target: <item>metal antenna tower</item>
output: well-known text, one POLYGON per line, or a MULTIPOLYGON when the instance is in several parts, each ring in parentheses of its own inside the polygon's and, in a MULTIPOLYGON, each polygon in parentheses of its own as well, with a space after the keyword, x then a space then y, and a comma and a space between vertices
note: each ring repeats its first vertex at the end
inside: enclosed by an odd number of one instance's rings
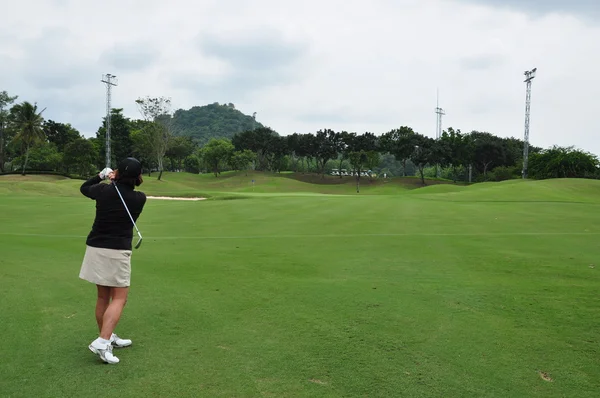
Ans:
POLYGON ((439 91, 438 89, 437 102, 437 106, 435 110, 435 112, 437 115, 437 122, 436 139, 440 139, 442 134, 442 116, 445 115, 445 111, 441 108, 439 106, 439 91))
POLYGON ((106 135, 106 167, 110 167, 111 161, 110 135, 111 119, 111 86, 117 86, 116 75, 107 74, 103 76, 101 81, 106 84, 106 111, 107 111, 105 123, 106 135))
MULTIPOLYGON (((436 141, 440 139, 442 134, 442 116, 446 114, 445 113, 443 109, 439 107, 439 90, 438 88, 437 95, 437 106, 434 112, 438 115, 437 116, 436 141)), ((436 174, 439 179, 440 176, 440 170, 439 165, 436 165, 436 174)))
POLYGON ((523 81, 526 82, 526 99, 525 122, 524 144, 523 157, 523 166, 522 175, 523 179, 528 179, 528 163, 529 141, 530 112, 531 92, 531 87, 532 81, 536 75, 537 68, 535 68, 530 71, 525 71, 524 74, 527 78, 523 81))

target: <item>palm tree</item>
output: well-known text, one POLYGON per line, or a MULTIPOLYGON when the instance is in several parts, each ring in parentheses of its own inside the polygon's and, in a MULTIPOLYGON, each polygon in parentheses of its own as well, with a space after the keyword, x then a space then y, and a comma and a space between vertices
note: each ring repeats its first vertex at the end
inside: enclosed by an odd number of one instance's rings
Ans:
POLYGON ((41 115, 45 109, 38 113, 37 103, 32 105, 32 104, 26 101, 22 103, 15 105, 11 110, 12 121, 16 131, 18 132, 14 139, 21 143, 21 145, 25 153, 25 160, 22 169, 22 175, 25 175, 25 171, 27 164, 31 147, 46 137, 42 127, 44 120, 41 115))

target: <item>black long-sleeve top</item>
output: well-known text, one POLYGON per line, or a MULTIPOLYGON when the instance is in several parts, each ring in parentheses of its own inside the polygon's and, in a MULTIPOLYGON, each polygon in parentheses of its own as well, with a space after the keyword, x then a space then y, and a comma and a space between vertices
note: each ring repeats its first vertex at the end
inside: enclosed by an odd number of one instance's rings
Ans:
MULTIPOLYGON (((102 183, 101 178, 97 175, 82 184, 80 190, 83 195, 96 201, 96 214, 92 229, 87 238, 86 244, 93 247, 123 250, 132 250, 133 225, 113 183, 109 184, 102 183)), ((144 207, 146 200, 146 195, 140 191, 135 191, 133 186, 117 183, 118 188, 133 218, 136 222, 144 207)))

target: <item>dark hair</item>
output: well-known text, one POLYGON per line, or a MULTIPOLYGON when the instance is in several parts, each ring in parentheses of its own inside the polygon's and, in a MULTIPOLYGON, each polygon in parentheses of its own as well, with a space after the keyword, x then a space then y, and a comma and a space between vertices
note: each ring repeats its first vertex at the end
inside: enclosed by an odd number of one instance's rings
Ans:
POLYGON ((119 176, 119 172, 117 168, 114 172, 115 173, 114 178, 115 181, 122 184, 133 186, 139 186, 143 183, 143 179, 141 173, 139 176, 135 177, 127 177, 129 176, 123 177, 119 176))

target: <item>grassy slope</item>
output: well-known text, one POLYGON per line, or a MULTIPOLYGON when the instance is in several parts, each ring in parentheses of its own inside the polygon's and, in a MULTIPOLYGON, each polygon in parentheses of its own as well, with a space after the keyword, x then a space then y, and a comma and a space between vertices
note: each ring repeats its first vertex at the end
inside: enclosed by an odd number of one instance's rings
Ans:
MULTIPOLYGON (((77 279, 84 240, 93 219, 93 202, 81 198, 74 180, 13 182, 0 181, 0 240, 5 243, 0 261, 0 311, 5 327, 0 346, 4 359, 0 364, 0 389, 7 397, 96 396, 100 374, 104 392, 130 396, 433 396, 466 396, 593 397, 598 390, 600 313, 597 295, 600 268, 594 248, 600 231, 599 182, 572 180, 504 183, 463 187, 438 186, 412 190, 390 184, 371 187, 399 195, 329 196, 264 196, 267 200, 187 202, 150 201, 139 224, 146 238, 141 250, 134 252, 134 288, 119 330, 134 339, 134 347, 118 352, 123 362, 116 367, 100 365, 85 347, 95 335, 92 310, 94 294, 90 286, 77 279), (547 371, 553 382, 543 381, 537 371, 547 371)), ((227 192, 251 193, 241 176, 214 182, 209 176, 167 175, 164 182, 148 180, 144 190, 155 193, 227 192)), ((261 192, 310 192, 305 184, 282 178, 263 180, 261 192)), ((350 186, 338 185, 334 193, 353 194, 350 186)), ((317 193, 332 187, 312 187, 317 193)))
POLYGON ((530 202, 560 201, 572 203, 578 202, 585 203, 598 203, 600 196, 600 181, 579 179, 554 179, 556 180, 534 181, 514 180, 497 183, 483 183, 470 186, 440 185, 427 187, 409 192, 422 198, 434 199, 448 201, 466 201, 521 202, 525 201, 530 202))
MULTIPOLYGON (((408 194, 420 199, 467 202, 478 201, 512 202, 531 201, 539 201, 596 203, 600 194, 600 180, 564 179, 537 181, 510 180, 498 183, 481 183, 468 186, 453 184, 447 181, 427 180, 425 188, 421 186, 420 180, 412 177, 378 180, 361 179, 360 195, 389 195, 408 194)), ((356 182, 354 178, 339 178, 326 175, 324 180, 318 175, 250 173, 224 173, 216 179, 213 174, 197 175, 186 173, 164 173, 161 181, 156 180, 157 174, 145 178, 144 183, 140 189, 150 195, 227 198, 282 195, 303 196, 324 195, 356 195, 356 182)), ((19 194, 42 196, 80 196, 78 189, 83 181, 54 176, 11 176, 0 176, 0 195, 19 194)))
MULTIPOLYGON (((158 181, 156 172, 151 177, 145 176, 141 189, 149 195, 159 195, 193 197, 198 196, 212 197, 235 196, 255 196, 263 194, 290 194, 299 195, 330 194, 347 195, 356 194, 356 182, 354 178, 346 177, 342 179, 329 176, 324 178, 320 176, 284 173, 276 174, 255 172, 243 173, 226 172, 217 177, 212 174, 198 175, 186 173, 168 173, 163 173, 162 181, 158 181)), ((14 176, 0 176, 0 194, 9 192, 13 193, 26 191, 35 194, 49 194, 78 195, 76 188, 83 182, 79 180, 70 180, 53 176, 14 176)), ((361 178, 360 183, 360 194, 397 194, 409 189, 421 187, 419 180, 414 178, 400 178, 390 179, 386 181, 361 178)), ((427 184, 438 184, 447 182, 430 180, 427 184)))
MULTIPOLYGON (((356 179, 346 177, 342 179, 329 176, 322 177, 312 175, 290 174, 269 174, 254 172, 247 173, 224 173, 218 177, 211 174, 201 175, 193 175, 185 173, 169 173, 165 175, 162 181, 157 181, 155 176, 145 179, 145 189, 151 192, 180 192, 184 195, 193 194, 195 190, 201 191, 209 195, 230 194, 234 193, 241 194, 283 193, 304 194, 356 194, 356 179)), ((397 193, 401 191, 415 187, 414 179, 397 179, 384 183, 380 180, 370 180, 364 177, 360 182, 361 193, 366 194, 397 193)))

